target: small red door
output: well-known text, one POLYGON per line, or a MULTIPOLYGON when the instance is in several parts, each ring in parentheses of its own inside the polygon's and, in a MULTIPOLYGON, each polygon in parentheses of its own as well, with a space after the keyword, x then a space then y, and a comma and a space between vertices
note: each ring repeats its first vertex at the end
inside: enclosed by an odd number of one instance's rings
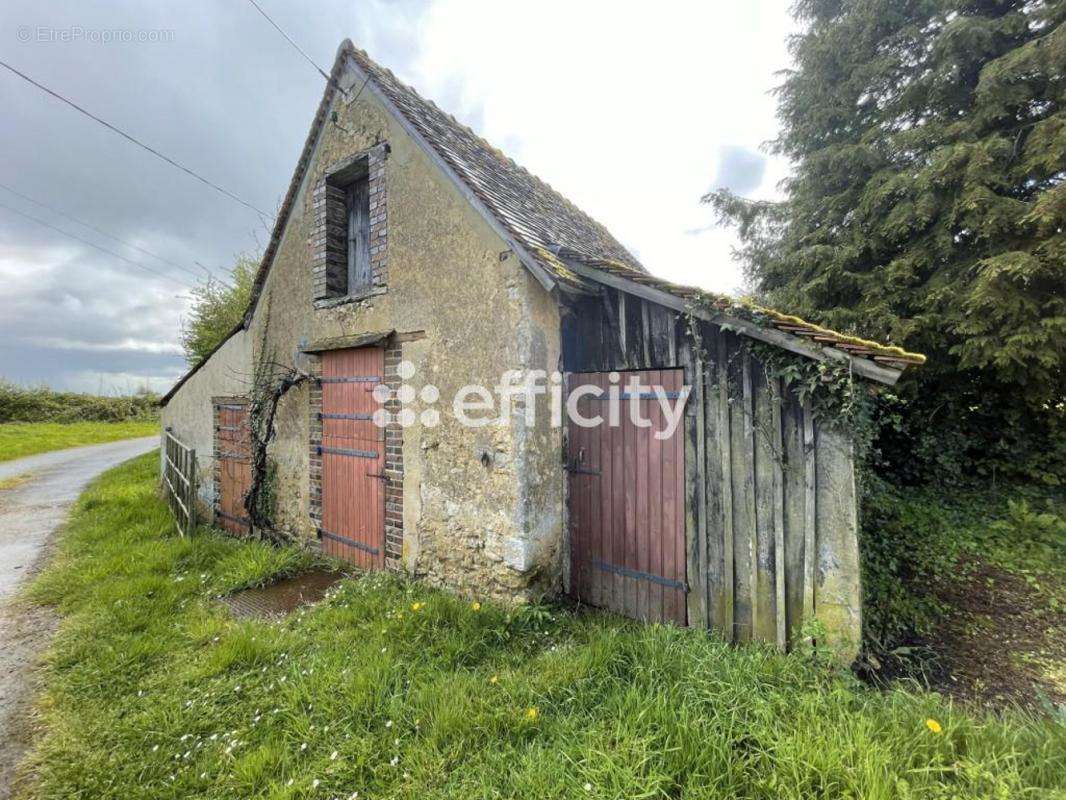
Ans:
POLYGON ((687 623, 687 564, 685 551, 684 426, 680 425, 667 439, 657 439, 654 433, 668 430, 659 399, 660 392, 673 407, 682 395, 683 373, 682 369, 623 372, 619 385, 610 383, 609 373, 574 373, 567 377, 568 392, 582 391, 576 407, 584 420, 602 417, 604 422, 589 428, 570 418, 568 425, 568 469, 571 567, 571 595, 580 600, 639 620, 687 623), (640 427, 630 419, 630 398, 624 386, 633 377, 645 388, 635 399, 640 405, 641 418, 651 422, 650 427, 640 427), (613 384, 619 391, 620 403, 617 425, 611 425, 606 394, 613 384), (597 389, 596 396, 580 390, 584 386, 597 389))
POLYGON ((384 491, 385 477, 384 428, 374 420, 374 413, 381 408, 373 390, 384 381, 384 350, 378 346, 325 352, 322 361, 322 439, 320 450, 322 465, 322 525, 320 533, 325 553, 348 560, 365 569, 379 569, 384 567, 384 491))
POLYGON ((251 525, 245 505, 245 498, 251 486, 250 434, 247 403, 235 402, 217 403, 218 419, 217 437, 220 472, 219 498, 217 511, 218 523, 223 529, 235 534, 249 533, 251 525))

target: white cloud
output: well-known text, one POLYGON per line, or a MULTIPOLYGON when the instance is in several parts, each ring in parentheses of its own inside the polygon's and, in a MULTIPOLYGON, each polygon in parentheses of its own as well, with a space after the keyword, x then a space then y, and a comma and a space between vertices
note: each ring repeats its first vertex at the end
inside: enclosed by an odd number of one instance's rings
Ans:
MULTIPOLYGON (((603 223, 657 275, 721 291, 737 290, 741 277, 730 256, 734 235, 717 227, 699 199, 720 176, 722 152, 753 151, 776 134, 772 73, 788 64, 785 40, 792 27, 785 0, 732 3, 659 2, 652 4, 593 0, 490 4, 473 0, 321 0, 309 9, 276 3, 271 16, 327 68, 345 35, 603 223)), ((176 29, 173 43, 141 47, 10 44, 16 65, 265 209, 282 198, 323 86, 319 77, 248 4, 204 4, 199 12, 175 18, 174 5, 157 0, 83 0, 76 8, 25 0, 7 0, 0 9, 0 21, 10 31, 21 25, 176 29)), ((269 235, 252 214, 10 76, 0 76, 8 112, 0 134, 0 182, 164 258, 158 259, 0 191, 3 202, 183 282, 195 279, 175 267, 223 269, 269 235)), ((177 340, 189 298, 181 287, 0 209, 0 376, 75 388, 168 383, 185 371, 177 340)), ((787 165, 770 157, 761 178, 744 172, 732 185, 750 187, 751 196, 772 197, 787 165)))

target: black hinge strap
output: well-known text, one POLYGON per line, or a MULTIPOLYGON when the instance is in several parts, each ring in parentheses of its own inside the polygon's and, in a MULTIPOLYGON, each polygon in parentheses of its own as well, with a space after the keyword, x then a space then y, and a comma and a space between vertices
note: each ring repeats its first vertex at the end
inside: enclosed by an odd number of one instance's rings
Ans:
POLYGON ((346 456, 373 459, 378 457, 379 453, 375 451, 358 450, 352 449, 318 446, 317 451, 319 455, 324 454, 330 454, 346 456))
POLYGON ((661 576, 646 572, 608 563, 599 559, 593 559, 592 564, 600 570, 640 580, 644 580, 670 588, 688 592, 689 588, 686 582, 661 576))
POLYGON ((379 549, 358 541, 354 539, 330 532, 320 527, 318 530, 319 537, 329 539, 347 545, 351 546, 375 556, 379 554, 379 549))

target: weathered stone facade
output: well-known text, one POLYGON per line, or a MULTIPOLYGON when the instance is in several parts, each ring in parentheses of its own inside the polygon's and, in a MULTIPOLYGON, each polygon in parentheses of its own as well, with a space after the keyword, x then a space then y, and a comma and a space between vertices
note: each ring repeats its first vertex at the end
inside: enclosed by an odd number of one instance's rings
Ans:
MULTIPOLYGON (((240 334, 260 361, 265 358, 315 375, 319 359, 302 351, 308 344, 363 331, 396 331, 386 342, 386 383, 395 390, 405 383, 417 392, 431 382, 446 399, 467 383, 495 386, 508 370, 555 370, 559 361, 558 307, 494 232, 369 91, 354 102, 338 93, 318 138, 247 331, 240 334), (330 258, 329 175, 359 159, 366 160, 371 194, 372 290, 355 296, 324 299, 326 267, 330 258), (415 376, 403 381, 397 372, 401 360, 414 366, 415 376)), ((406 428, 394 420, 386 429, 385 565, 467 593, 513 599, 558 587, 562 515, 561 433, 545 425, 527 431, 521 419, 506 427, 466 428, 442 412, 440 426, 424 427, 419 419, 406 428)), ((277 526, 301 540, 313 543, 321 520, 321 461, 314 451, 321 439, 321 388, 307 380, 286 394, 279 404, 271 456, 277 467, 277 526)), ((174 417, 185 404, 186 386, 163 412, 174 417)), ((401 410, 395 393, 388 410, 401 410)), ((353 84, 353 75, 344 74, 341 85, 353 84)), ((250 361, 240 371, 251 376, 250 361)))

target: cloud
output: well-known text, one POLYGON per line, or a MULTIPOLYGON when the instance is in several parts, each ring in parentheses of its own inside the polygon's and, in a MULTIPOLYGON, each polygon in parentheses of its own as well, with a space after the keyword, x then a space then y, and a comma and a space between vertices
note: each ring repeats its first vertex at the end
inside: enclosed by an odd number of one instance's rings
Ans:
MULTIPOLYGON (((595 0, 487 6, 472 0, 324 0, 307 9, 273 1, 264 8, 326 70, 345 36, 604 223, 658 275, 725 291, 739 282, 729 254, 733 234, 717 230, 695 238, 684 231, 708 225, 711 213, 699 202, 709 174, 738 189, 754 182, 754 164, 736 155, 712 161, 732 147, 738 152, 774 136, 773 71, 787 65, 785 39, 791 24, 779 0, 653 8, 595 0)), ((239 253, 258 250, 270 233, 259 217, 4 72, 0 74, 5 124, 0 127, 0 182, 163 257, 156 259, 1 191, 0 201, 170 277, 163 279, 0 208, 0 376, 82 389, 136 378, 161 386, 184 372, 178 345, 181 318, 189 313, 186 283, 195 278, 172 265, 224 272, 239 253)), ((195 0, 179 5, 161 0, 83 0, 76 4, 43 4, 35 0, 7 0, 0 8, 0 47, 15 66, 257 206, 273 211, 283 196, 324 86, 321 78, 248 4, 195 0), (165 41, 130 43, 18 41, 18 28, 172 31, 165 41)), ((784 176, 786 165, 765 158, 762 187, 784 176)))
POLYGON ((729 189, 738 195, 745 195, 759 188, 766 170, 767 160, 764 156, 745 147, 734 145, 725 145, 719 148, 718 164, 713 189, 729 189))

